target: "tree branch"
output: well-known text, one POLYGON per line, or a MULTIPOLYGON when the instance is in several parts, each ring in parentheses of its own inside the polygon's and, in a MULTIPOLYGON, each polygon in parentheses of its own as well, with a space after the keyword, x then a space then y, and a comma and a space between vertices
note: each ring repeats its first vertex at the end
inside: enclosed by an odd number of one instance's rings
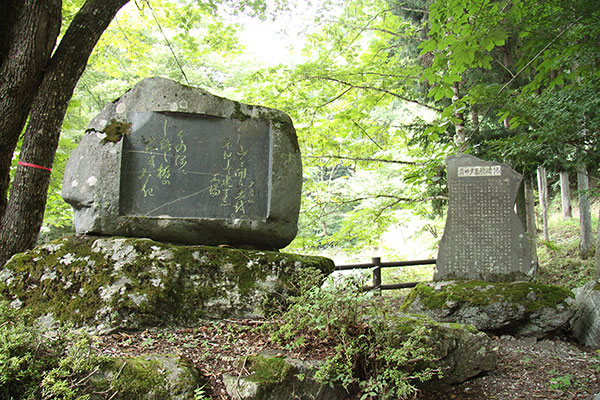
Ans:
POLYGON ((562 31, 541 50, 524 66, 520 70, 502 87, 498 93, 499 94, 507 87, 526 69, 538 58, 551 46, 565 33, 569 31, 573 26, 583 18, 583 16, 581 16, 578 18, 564 30, 562 31))
POLYGON ((342 97, 352 89, 350 86, 349 88, 347 88, 342 92, 340 94, 329 100, 324 103, 320 104, 314 108, 319 109, 325 106, 334 102, 342 97))
POLYGON ((374 140, 364 128, 357 122, 353 119, 350 119, 352 123, 362 131, 368 138, 370 140, 381 150, 384 150, 382 146, 374 140))
POLYGON ((313 158, 322 159, 326 158, 343 160, 356 161, 374 162, 385 163, 390 163, 406 165, 414 165, 418 166, 425 165, 425 163, 410 161, 383 159, 363 157, 350 157, 330 155, 322 155, 320 156, 304 156, 307 158, 313 158))
MULTIPOLYGON (((565 33, 569 31, 573 26, 583 18, 583 16, 580 16, 564 30, 562 31, 541 50, 524 66, 515 74, 512 77, 506 84, 502 86, 497 95, 501 94, 515 79, 537 59, 549 48, 565 33)), ((481 123, 485 118, 488 114, 492 106, 489 106, 484 113, 478 124, 474 128, 470 135, 468 136, 467 140, 471 138, 478 129, 481 123)))
POLYGON ((374 87, 359 85, 357 85, 331 77, 319 76, 306 76, 307 79, 311 79, 324 80, 335 82, 355 89, 359 89, 369 91, 375 91, 387 94, 407 102, 413 103, 432 110, 439 112, 443 111, 438 108, 419 101, 414 99, 411 99, 385 89, 374 87))

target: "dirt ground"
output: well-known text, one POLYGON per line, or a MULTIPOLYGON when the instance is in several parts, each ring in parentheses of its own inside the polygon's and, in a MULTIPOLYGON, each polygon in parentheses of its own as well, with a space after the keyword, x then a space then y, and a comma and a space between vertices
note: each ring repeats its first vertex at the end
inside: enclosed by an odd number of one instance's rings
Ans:
MULTIPOLYGON (((435 390, 422 391, 417 395, 417 399, 453 399, 457 400, 498 399, 506 400, 521 399, 594 399, 600 392, 600 353, 577 346, 565 340, 558 339, 538 341, 531 339, 515 339, 511 337, 493 337, 498 359, 496 369, 459 385, 435 390)), ((95 345, 103 354, 115 356, 160 353, 175 353, 190 359, 208 381, 213 399, 229 399, 224 390, 221 378, 222 373, 241 374, 245 371, 236 371, 235 362, 238 358, 255 354, 263 349, 277 349, 276 345, 269 340, 269 336, 256 328, 269 323, 264 321, 230 320, 210 323, 192 328, 150 330, 142 332, 119 333, 98 337, 95 345)), ((312 354, 296 354, 301 358, 325 359, 331 350, 315 348, 312 354)))
POLYGON ((493 338, 498 358, 495 370, 438 393, 423 393, 421 399, 458 399, 462 400, 489 399, 593 399, 600 391, 600 358, 598 353, 559 339, 538 341, 532 338, 516 339, 511 337, 493 338))

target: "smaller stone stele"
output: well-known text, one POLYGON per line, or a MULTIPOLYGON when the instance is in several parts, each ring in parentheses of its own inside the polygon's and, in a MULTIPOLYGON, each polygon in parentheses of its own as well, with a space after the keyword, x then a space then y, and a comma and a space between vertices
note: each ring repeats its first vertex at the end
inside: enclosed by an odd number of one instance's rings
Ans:
POLYGON ((278 110, 244 104, 215 96, 201 89, 189 87, 163 78, 149 78, 143 80, 113 103, 107 105, 91 122, 79 145, 71 154, 64 175, 62 196, 74 209, 74 222, 77 233, 144 237, 183 244, 228 245, 265 249, 280 249, 290 243, 296 235, 301 192, 302 172, 300 152, 295 131, 288 115, 278 110))
POLYGON ((502 163, 484 161, 469 155, 449 156, 446 161, 449 198, 449 205, 444 233, 440 242, 434 277, 435 281, 458 279, 476 279, 495 282, 508 281, 531 280, 535 274, 536 267, 531 258, 528 240, 520 220, 515 211, 515 202, 522 176, 515 171, 502 163))

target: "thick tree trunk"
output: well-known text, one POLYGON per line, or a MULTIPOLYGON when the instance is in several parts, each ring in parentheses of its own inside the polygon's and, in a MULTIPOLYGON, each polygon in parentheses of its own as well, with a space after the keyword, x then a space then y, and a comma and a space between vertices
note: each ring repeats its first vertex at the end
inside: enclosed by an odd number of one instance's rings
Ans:
POLYGON ((563 219, 568 219, 572 218, 572 209, 570 195, 571 197, 570 190, 569 173, 562 171, 564 172, 560 172, 560 179, 561 195, 562 209, 563 219))
POLYGON ((538 186, 539 202, 542 214, 543 233, 544 239, 547 243, 550 239, 549 237, 548 224, 548 206, 549 200, 548 196, 547 173, 545 167, 540 166, 537 170, 538 186))
POLYGON ((524 183, 524 192, 526 207, 526 218, 527 222, 526 226, 526 230, 530 245, 531 258, 535 265, 538 266, 537 247, 537 231, 535 221, 535 205, 534 186, 533 179, 529 178, 525 178, 524 183))
POLYGON ((581 168, 577 173, 579 197, 580 230, 580 244, 579 249, 581 258, 585 259, 590 257, 592 248, 592 234, 593 236, 592 226, 589 193, 589 179, 587 170, 581 168))
POLYGON ((10 168, 13 154, 29 113, 32 101, 43 78, 44 71, 47 66, 61 26, 61 0, 25 0, 19 8, 5 10, 6 3, 0 10, 7 13, 2 15, 1 19, 6 23, 6 18, 14 18, 9 24, 3 25, 0 31, 1 39, 8 38, 10 42, 4 42, 0 51, 6 52, 0 67, 0 135, 0 219, 4 213, 7 202, 6 196, 10 182, 10 168))
POLYGON ((86 66, 88 58, 100 37, 117 12, 129 0, 88 0, 74 18, 53 57, 50 63, 34 100, 21 151, 20 161, 29 165, 18 167, 11 190, 9 202, 0 226, 0 265, 4 264, 13 254, 26 250, 34 246, 42 223, 50 176, 49 171, 34 166, 49 168, 52 164, 58 143, 61 126, 70 99, 77 83, 86 66))
POLYGON ((20 15, 25 4, 24 0, 3 0, 0 4, 0 66, 3 64, 10 50, 11 45, 13 42, 13 35, 19 31, 14 21, 20 21, 20 15))

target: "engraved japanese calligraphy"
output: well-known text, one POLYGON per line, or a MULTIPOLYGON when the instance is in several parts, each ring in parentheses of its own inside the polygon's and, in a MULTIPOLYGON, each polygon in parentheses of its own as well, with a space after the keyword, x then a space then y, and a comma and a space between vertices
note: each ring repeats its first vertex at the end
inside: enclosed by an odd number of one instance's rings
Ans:
POLYGON ((180 218, 266 218, 269 188, 268 163, 271 149, 269 124, 263 121, 229 119, 177 113, 134 113, 131 117, 133 134, 124 139, 121 181, 120 212, 125 215, 164 216, 180 218))
POLYGON ((491 280, 495 281, 523 279, 531 279, 533 271, 524 230, 514 210, 516 194, 522 177, 509 167, 496 163, 484 161, 468 155, 461 155, 447 158, 447 172, 449 199, 449 205, 444 235, 441 241, 434 280, 461 278, 491 280))

